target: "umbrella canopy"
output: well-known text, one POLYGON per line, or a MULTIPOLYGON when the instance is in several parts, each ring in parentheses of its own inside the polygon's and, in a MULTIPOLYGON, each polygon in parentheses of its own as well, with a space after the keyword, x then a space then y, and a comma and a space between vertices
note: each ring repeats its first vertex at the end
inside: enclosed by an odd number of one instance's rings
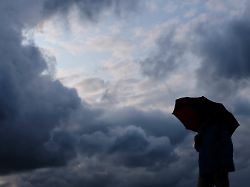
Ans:
POLYGON ((187 129, 197 132, 199 131, 201 125, 204 120, 209 120, 214 119, 224 124, 226 124, 226 126, 231 134, 232 134, 239 125, 238 121, 235 118, 224 106, 223 104, 214 102, 210 100, 203 96, 202 97, 198 97, 194 98, 190 97, 186 97, 180 98, 176 100, 175 107, 173 113, 184 125, 187 129))

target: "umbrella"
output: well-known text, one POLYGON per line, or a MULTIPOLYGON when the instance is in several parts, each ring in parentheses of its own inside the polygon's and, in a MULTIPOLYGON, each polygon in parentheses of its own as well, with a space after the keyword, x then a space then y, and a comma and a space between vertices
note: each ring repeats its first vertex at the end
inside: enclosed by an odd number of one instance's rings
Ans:
POLYGON ((203 96, 201 97, 196 97, 194 98, 190 97, 186 97, 180 98, 176 100, 175 107, 173 113, 184 125, 187 129, 197 132, 199 131, 201 124, 204 120, 213 119, 222 123, 222 124, 226 124, 226 126, 231 134, 232 134, 239 125, 238 121, 235 118, 232 113, 231 113, 225 108, 223 104, 215 102, 212 101, 203 96))

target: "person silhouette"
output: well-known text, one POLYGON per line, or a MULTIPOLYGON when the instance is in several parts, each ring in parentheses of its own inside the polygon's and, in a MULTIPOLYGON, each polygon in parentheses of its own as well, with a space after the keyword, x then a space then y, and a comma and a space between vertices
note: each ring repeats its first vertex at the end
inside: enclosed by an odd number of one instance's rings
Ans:
POLYGON ((197 187, 212 187, 214 186, 219 187, 230 187, 229 182, 228 173, 236 170, 235 169, 233 159, 233 146, 230 133, 226 125, 221 121, 216 120, 207 118, 203 121, 197 134, 194 138, 194 147, 199 154, 199 175, 197 187))

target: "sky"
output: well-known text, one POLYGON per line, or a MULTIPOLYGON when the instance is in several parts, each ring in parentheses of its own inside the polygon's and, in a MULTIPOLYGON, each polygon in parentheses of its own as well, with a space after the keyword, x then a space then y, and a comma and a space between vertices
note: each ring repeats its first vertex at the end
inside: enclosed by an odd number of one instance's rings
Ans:
POLYGON ((203 95, 214 101, 223 103, 236 117, 240 125, 232 137, 234 145, 234 158, 236 171, 230 174, 231 187, 249 187, 250 158, 249 143, 250 129, 247 127, 250 121, 249 113, 250 109, 250 19, 249 11, 250 5, 247 0, 129 0, 16 0, 12 1, 0 0, 0 6, 0 136, 0 187, 78 187, 82 186, 93 187, 191 187, 196 185, 198 174, 198 155, 193 146, 194 132, 188 131, 172 114, 176 98, 187 96, 196 97, 203 95))

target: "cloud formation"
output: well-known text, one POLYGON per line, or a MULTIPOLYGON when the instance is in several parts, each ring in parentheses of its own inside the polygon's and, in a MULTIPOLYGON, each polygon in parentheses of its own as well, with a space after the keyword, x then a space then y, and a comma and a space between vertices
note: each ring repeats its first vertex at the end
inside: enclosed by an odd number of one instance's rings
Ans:
POLYGON ((239 18, 234 18, 224 22, 224 23, 218 23, 213 25, 203 24, 196 28, 196 33, 199 38, 196 46, 197 51, 196 52, 200 57, 202 62, 200 67, 197 72, 199 83, 198 81, 198 85, 207 91, 211 95, 219 98, 228 97, 234 96, 237 92, 239 90, 247 86, 246 82, 249 78, 249 72, 250 68, 249 63, 250 55, 249 57, 250 44, 250 40, 248 34, 250 30, 249 24, 249 20, 248 15, 244 14, 239 18), (207 83, 212 83, 206 88, 207 83), (221 28, 221 24, 224 26, 221 28))
MULTIPOLYGON (((170 28, 162 29, 161 34, 157 41, 157 45, 154 51, 143 60, 140 63, 143 74, 150 78, 158 80, 167 80, 171 75, 178 74, 178 68, 182 68, 182 71, 185 71, 184 66, 188 66, 188 64, 194 64, 193 72, 189 72, 196 76, 197 85, 195 89, 201 88, 203 90, 198 93, 207 94, 213 98, 223 99, 223 97, 232 95, 240 87, 244 86, 244 81, 249 78, 249 50, 250 42, 248 35, 250 27, 249 26, 249 18, 246 7, 250 7, 248 3, 242 1, 241 3, 245 5, 244 11, 239 11, 237 16, 232 16, 226 19, 223 15, 221 19, 216 19, 217 17, 208 12, 205 14, 192 19, 184 23, 180 20, 170 28)), ((218 11, 214 6, 217 6, 216 2, 210 2, 208 5, 209 9, 213 11, 216 16, 218 16, 218 11)), ((223 7, 223 12, 229 7, 229 5, 223 7)))
POLYGON ((73 6, 80 10, 80 14, 84 19, 92 21, 97 21, 99 17, 102 13, 106 11, 110 11, 114 12, 118 15, 122 16, 122 15, 126 14, 132 10, 136 10, 137 7, 140 2, 141 1, 134 1, 130 0, 126 1, 118 0, 91 0, 93 1, 85 0, 51 0, 46 0, 44 4, 44 9, 45 15, 49 16, 58 13, 63 16, 68 13, 73 6))
MULTIPOLYGON (((19 2, 8 1, 0 1, 0 19, 5 26, 0 28, 0 91, 0 153, 1 175, 13 174, 5 178, 6 186, 14 185, 27 187, 68 186, 86 186, 147 187, 152 186, 189 187, 195 185, 197 172, 196 155, 191 145, 193 140, 192 135, 188 135, 183 127, 174 117, 157 110, 142 111, 133 107, 118 109, 111 105, 106 109, 94 108, 81 101, 74 89, 65 88, 61 82, 46 74, 49 67, 39 48, 33 44, 23 45, 22 30, 26 27, 31 27, 55 14, 66 16, 72 7, 77 6, 85 20, 95 21, 107 11, 112 11, 119 15, 135 9, 138 5, 135 1, 116 1, 110 0, 96 1, 78 0, 70 1, 48 0, 37 3, 30 0, 23 0, 19 2)), ((159 39, 159 45, 155 53, 141 62, 142 72, 154 80, 150 87, 160 79, 164 79, 173 73, 182 65, 182 60, 188 51, 201 58, 201 65, 197 72, 198 82, 202 83, 206 80, 226 82, 231 87, 230 81, 237 82, 249 78, 248 66, 247 62, 249 58, 248 52, 249 42, 247 34, 249 30, 244 16, 241 20, 232 20, 228 22, 222 22, 227 26, 218 28, 210 25, 195 24, 192 31, 196 36, 194 45, 188 45, 184 43, 191 40, 179 40, 176 34, 176 27, 159 39), (194 53, 193 46, 199 47, 200 51, 194 53), (236 53, 231 53, 232 48, 236 53), (219 46, 216 41, 220 41, 219 46)), ((102 79, 86 79, 81 85, 91 91, 101 89, 106 85, 102 79)), ((244 154, 237 157, 237 161, 243 169, 243 179, 249 168, 245 164, 249 157, 249 152, 244 148, 244 154)), ((242 135, 236 143, 239 148, 243 148, 247 139, 249 132, 243 124, 243 130, 238 132, 242 135)), ((247 118, 245 111, 249 108, 245 101, 235 107, 239 114, 247 118)), ((213 93, 217 90, 210 87, 205 91, 213 93)), ((250 122, 246 118, 244 122, 250 122)), ((235 181, 241 177, 236 177, 235 181)))
POLYGON ((249 63, 250 56, 249 52, 250 48, 250 39, 248 35, 250 30, 249 21, 247 17, 242 19, 237 19, 227 22, 223 28, 219 28, 219 24, 214 28, 203 26, 199 31, 202 37, 200 42, 201 52, 201 56, 204 62, 201 71, 205 71, 205 69, 210 69, 211 73, 218 76, 230 79, 237 79, 248 78, 250 74, 249 73, 250 68, 249 63))
MULTIPOLYGON (((168 54, 168 47, 171 46, 171 41, 167 40, 163 43, 158 41, 158 48, 156 48, 156 55, 149 56, 146 60, 141 63, 142 72, 151 79, 156 79, 157 84, 161 80, 167 80, 169 75, 174 75, 180 73, 176 70, 183 67, 184 62, 176 63, 180 59, 186 61, 191 59, 182 58, 187 54, 191 54, 198 65, 194 68, 192 73, 196 78, 196 85, 193 93, 197 95, 205 95, 219 102, 224 102, 235 114, 241 125, 234 136, 235 150, 236 173, 232 173, 232 184, 237 186, 241 185, 236 181, 244 180, 243 186, 249 185, 249 181, 245 177, 250 167, 248 164, 249 152, 242 153, 243 147, 248 145, 246 139, 249 135, 249 131, 246 129, 249 122, 248 114, 249 104, 249 58, 250 42, 248 34, 249 32, 249 15, 247 11, 249 7, 249 3, 241 0, 241 6, 245 5, 244 10, 240 11, 235 15, 231 15, 227 18, 223 17, 221 18, 208 14, 203 17, 198 17, 186 23, 184 27, 181 23, 178 27, 182 27, 188 29, 182 31, 185 37, 180 44, 185 47, 180 53, 173 48, 171 55, 175 58, 162 61, 157 60, 168 54), (150 74, 145 70, 151 68, 150 74), (163 73, 158 74, 157 68, 163 73), (145 61, 149 68, 145 68, 145 61), (176 64, 175 67, 171 65, 176 64)), ((171 38, 172 39, 177 36, 175 31, 171 38)), ((163 38, 168 35, 162 31, 163 38)), ((186 82, 188 85, 191 79, 187 78, 186 82)), ((175 43, 172 46, 178 45, 178 42, 171 40, 175 43)), ((196 65, 191 60, 190 64, 196 65)))
MULTIPOLYGON (((2 1, 0 4, 1 10, 1 21, 5 26, 0 28, 0 34, 1 44, 0 48, 1 54, 0 75, 0 85, 1 89, 0 100, 1 105, 0 109, 1 113, 0 144, 0 162, 1 166, 0 173, 4 174, 43 167, 64 165, 69 159, 75 156, 75 152, 73 146, 72 141, 67 133, 63 133, 54 130, 58 127, 70 116, 72 112, 80 108, 81 102, 75 90, 66 88, 58 81, 51 79, 50 75, 43 74, 49 68, 43 56, 37 47, 33 45, 22 45, 22 29, 24 29, 25 23, 30 24, 39 17, 35 14, 33 18, 29 19, 27 12, 23 12, 18 9, 25 6, 18 3, 2 1)), ((31 2, 31 8, 36 5, 31 2)), ((22 3, 27 3, 27 0, 22 3)))
POLYGON ((70 9, 74 5, 78 7, 82 16, 91 21, 96 20, 101 13, 105 10, 110 9, 117 14, 122 14, 123 10, 133 9, 136 7, 132 1, 105 1, 43 1, 35 2, 27 0, 23 0, 19 2, 1 1, 0 6, 1 14, 1 23, 6 26, 0 28, 0 34, 1 44, 0 48, 1 60, 0 69, 1 73, 0 80, 0 85, 1 89, 0 100, 1 105, 0 112, 1 121, 0 136, 0 142, 1 146, 0 151, 0 162, 1 166, 0 173, 4 174, 43 167, 48 167, 64 165, 72 158, 76 155, 74 147, 75 141, 71 134, 60 128, 67 125, 67 121, 72 114, 79 110, 85 115, 82 103, 75 90, 64 87, 60 81, 54 80, 47 73, 49 68, 48 63, 39 49, 33 43, 24 46, 22 32, 27 27, 31 27, 37 24, 44 19, 48 19, 49 15, 60 13, 62 15, 66 14, 70 9))
POLYGON ((145 59, 140 62, 141 67, 143 74, 150 77, 158 80, 160 79, 164 79, 170 74, 181 64, 184 59, 183 57, 185 52, 186 47, 187 44, 181 41, 178 41, 176 37, 176 33, 177 29, 176 25, 173 25, 173 28, 168 30, 161 36, 157 39, 158 43, 156 50, 149 56, 145 59))
MULTIPOLYGON (((191 146, 185 146, 191 142, 192 136, 187 137, 184 128, 170 117, 158 111, 148 113, 136 110, 131 107, 126 109, 105 111, 94 115, 87 120, 88 122, 83 125, 79 124, 77 131, 80 136, 77 146, 79 156, 71 162, 67 167, 42 170, 22 175, 18 186, 37 186, 41 187, 50 185, 57 186, 81 186, 82 184, 90 186, 149 186, 153 185, 158 186, 168 185, 173 186, 187 186, 190 184, 194 184, 195 180, 188 177, 196 173, 195 166, 195 160, 194 153, 191 146), (152 128, 152 121, 157 126, 152 128), (182 176, 183 181, 179 179, 182 176)), ((78 122, 83 123, 82 118, 78 122)))
MULTIPOLYGON (((152 113, 146 113, 131 109, 120 111, 112 111, 117 114, 108 114, 104 111, 100 111, 102 114, 98 120, 99 111, 92 111, 82 104, 75 90, 66 88, 58 81, 51 78, 51 76, 43 73, 48 69, 47 63, 39 49, 32 44, 28 45, 22 45, 22 29, 24 29, 26 19, 30 26, 35 22, 28 20, 26 13, 19 12, 17 15, 5 16, 13 13, 4 11, 3 22, 10 22, 9 26, 1 28, 1 40, 6 44, 2 47, 1 61, 1 84, 2 90, 0 99, 1 103, 1 147, 0 152, 1 174, 6 174, 45 167, 61 166, 65 164, 79 153, 82 155, 89 155, 92 157, 99 157, 104 154, 107 161, 111 159, 110 163, 113 168, 115 164, 129 168, 146 167, 156 167, 155 164, 168 163, 176 158, 173 145, 183 140, 183 131, 179 134, 175 128, 167 126, 170 120, 158 112, 152 113), (79 132, 69 130, 75 126, 67 127, 69 122, 74 123, 74 119, 77 124, 85 125, 82 128, 78 127, 79 132), (152 128, 150 123, 155 123, 159 128, 152 128), (102 140, 100 145, 96 145, 98 138, 102 140)), ((18 8, 15 3, 6 3, 2 2, 1 7, 12 9, 18 8)), ((40 14, 36 15, 34 20, 41 20, 40 14)), ((63 4, 62 10, 66 9, 67 3, 63 4)), ((101 4, 97 6, 105 6, 101 4)), ((57 7, 54 11, 58 11, 57 7)))

